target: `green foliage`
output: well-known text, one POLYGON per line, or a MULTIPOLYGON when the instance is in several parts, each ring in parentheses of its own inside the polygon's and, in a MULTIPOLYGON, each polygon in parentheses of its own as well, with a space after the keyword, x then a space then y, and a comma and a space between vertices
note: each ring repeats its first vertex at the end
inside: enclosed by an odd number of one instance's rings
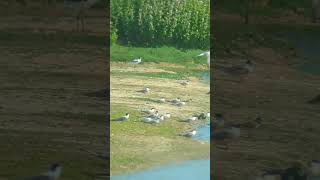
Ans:
POLYGON ((119 38, 125 42, 132 45, 147 46, 151 46, 172 45, 187 48, 209 48, 210 26, 210 17, 209 0, 129 0, 111 0, 111 19, 118 31, 119 38))
POLYGON ((118 38, 117 33, 117 29, 112 25, 112 21, 110 24, 111 28, 109 29, 111 29, 110 34, 110 45, 114 45, 117 41, 118 38))
POLYGON ((191 49, 185 50, 179 49, 172 47, 167 47, 165 46, 153 48, 152 47, 148 48, 140 47, 133 47, 118 45, 113 45, 110 49, 111 61, 130 61, 135 58, 140 57, 142 57, 143 62, 165 62, 179 64, 186 64, 190 63, 199 64, 206 64, 206 59, 203 57, 198 57, 196 56, 204 51, 197 49, 191 49))

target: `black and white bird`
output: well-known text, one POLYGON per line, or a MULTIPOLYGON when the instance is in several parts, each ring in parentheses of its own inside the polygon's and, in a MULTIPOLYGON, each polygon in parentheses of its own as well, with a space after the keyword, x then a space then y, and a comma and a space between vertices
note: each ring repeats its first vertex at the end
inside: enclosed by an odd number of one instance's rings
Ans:
POLYGON ((146 94, 150 92, 150 88, 148 87, 146 87, 142 90, 136 91, 138 92, 146 94))
POLYGON ((52 164, 49 170, 49 171, 46 172, 38 176, 35 176, 24 179, 26 180, 57 180, 61 177, 60 176, 62 170, 62 166, 61 166, 58 164, 52 164))
POLYGON ((187 117, 189 118, 179 120, 179 122, 188 122, 189 123, 197 120, 198 118, 195 116, 190 116, 192 117, 187 117))
POLYGON ((114 121, 127 121, 129 118, 129 113, 126 113, 125 116, 120 117, 115 119, 112 120, 114 121))
POLYGON ((150 109, 145 109, 141 110, 141 112, 149 114, 154 114, 156 110, 154 109, 156 108, 152 108, 150 109))
POLYGON ((179 134, 181 136, 188 137, 192 137, 196 135, 197 133, 197 131, 196 130, 193 130, 189 131, 179 134))
POLYGON ((142 57, 135 59, 128 63, 131 64, 140 64, 142 61, 142 57))

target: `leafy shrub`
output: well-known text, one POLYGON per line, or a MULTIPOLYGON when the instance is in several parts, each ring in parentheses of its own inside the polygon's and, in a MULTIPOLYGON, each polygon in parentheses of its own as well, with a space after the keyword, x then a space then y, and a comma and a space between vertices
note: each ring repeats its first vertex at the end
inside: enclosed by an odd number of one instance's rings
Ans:
POLYGON ((172 45, 180 47, 195 48, 209 48, 210 26, 210 9, 209 0, 111 0, 111 20, 118 31, 117 35, 128 44, 144 46, 151 46, 172 45))

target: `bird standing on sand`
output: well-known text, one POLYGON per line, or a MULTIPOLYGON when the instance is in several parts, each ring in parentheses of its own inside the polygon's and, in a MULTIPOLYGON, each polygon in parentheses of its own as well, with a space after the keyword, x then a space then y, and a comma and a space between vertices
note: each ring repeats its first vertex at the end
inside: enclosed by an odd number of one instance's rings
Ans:
POLYGON ((153 108, 149 109, 142 110, 140 111, 148 114, 152 114, 155 113, 155 108, 153 108))
POLYGON ((188 80, 184 80, 186 81, 181 81, 180 84, 184 86, 186 86, 190 84, 190 81, 188 80))
POLYGON ((164 115, 164 119, 168 119, 171 118, 171 113, 165 113, 164 115))
POLYGON ((178 121, 180 122, 188 122, 189 123, 193 121, 197 120, 197 117, 193 116, 191 117, 189 117, 185 119, 181 120, 178 121))
POLYGON ((126 115, 115 119, 112 121, 127 121, 129 118, 129 113, 126 113, 126 115))
POLYGON ((52 164, 48 172, 44 173, 41 175, 28 178, 24 179, 27 180, 58 180, 60 176, 62 170, 62 166, 61 166, 58 164, 52 164))
POLYGON ((136 91, 138 92, 146 94, 150 92, 150 88, 146 87, 142 90, 136 91))

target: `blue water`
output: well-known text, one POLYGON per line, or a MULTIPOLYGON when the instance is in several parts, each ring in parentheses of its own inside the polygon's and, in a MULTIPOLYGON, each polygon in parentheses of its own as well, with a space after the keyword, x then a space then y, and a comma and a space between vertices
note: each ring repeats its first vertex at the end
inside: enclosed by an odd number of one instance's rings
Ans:
POLYGON ((185 161, 178 163, 162 166, 152 168, 148 170, 146 170, 139 172, 131 173, 123 175, 116 176, 112 176, 110 180, 209 180, 210 178, 210 161, 208 160, 193 160, 191 161, 185 161))
POLYGON ((194 137, 194 139, 204 141, 209 141, 210 139, 210 126, 208 125, 202 125, 197 128, 197 133, 194 137))
MULTIPOLYGON (((147 170, 136 172, 121 175, 113 176, 112 175, 111 180, 180 180, 210 180, 210 160, 192 160, 190 161, 184 161, 167 165, 158 166, 158 167, 151 168, 147 170)), ((197 133, 194 139, 204 141, 209 141, 210 137, 210 125, 202 125, 197 128, 196 127, 197 133)))

